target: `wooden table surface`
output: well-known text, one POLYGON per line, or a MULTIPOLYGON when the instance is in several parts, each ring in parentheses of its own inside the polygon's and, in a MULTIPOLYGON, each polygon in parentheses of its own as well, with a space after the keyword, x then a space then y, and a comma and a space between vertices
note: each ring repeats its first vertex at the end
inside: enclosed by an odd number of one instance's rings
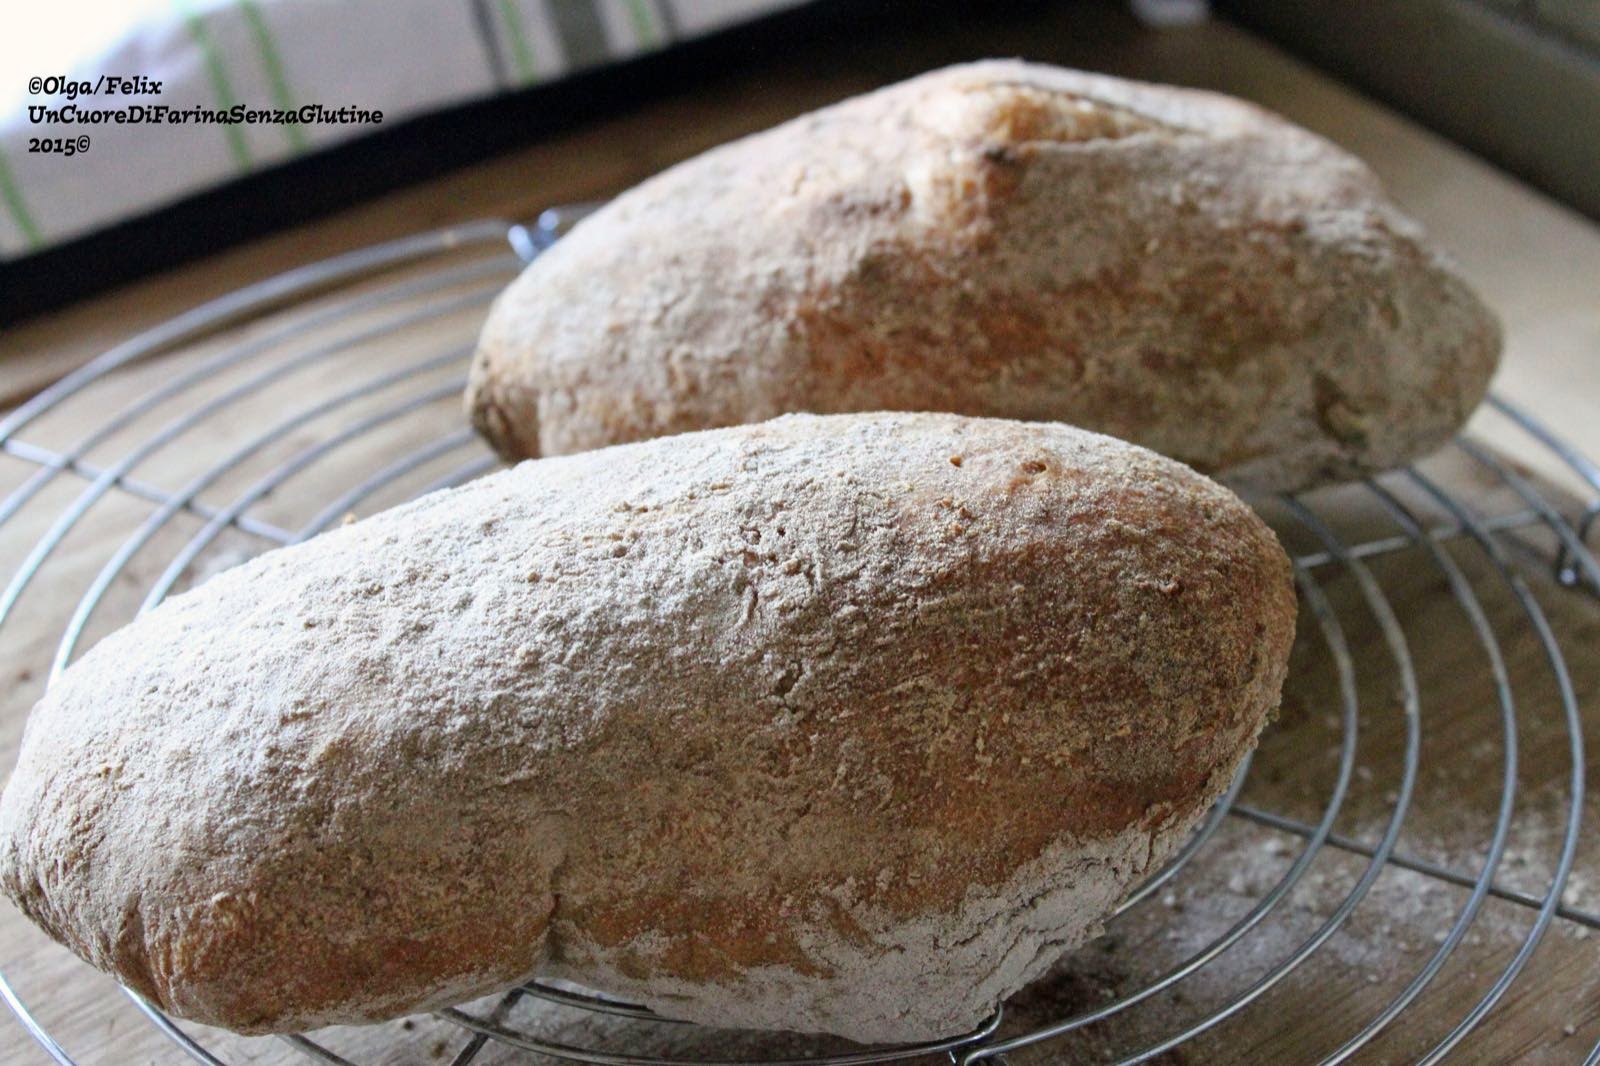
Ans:
MULTIPOLYGON (((1593 456, 1600 449, 1600 228, 1257 40, 1220 23, 1150 34, 1097 6, 1061 5, 1007 24, 913 30, 901 41, 841 41, 752 74, 729 75, 693 91, 120 290, 0 335, 0 410, 137 331, 212 297, 296 265, 419 230, 479 218, 529 219, 551 204, 602 197, 703 148, 837 99, 944 63, 990 55, 1013 55, 1222 90, 1260 102, 1358 152, 1382 174, 1397 197, 1451 250, 1506 325, 1507 353, 1494 389, 1525 406, 1593 456)), ((1203 1038, 1192 1061, 1287 1061, 1332 1049, 1346 1021, 1376 1009, 1404 985, 1406 960, 1425 959, 1455 904, 1432 885, 1385 878, 1373 892, 1382 905, 1291 987, 1288 1008, 1203 1038)), ((1462 866, 1486 832, 1475 809, 1499 793, 1492 751, 1483 769, 1457 758, 1470 745, 1494 744, 1475 715, 1495 702, 1485 667, 1437 572, 1394 556, 1374 563, 1413 641, 1429 705, 1449 723, 1423 781, 1436 805, 1419 812, 1415 852, 1462 866)), ((1102 953, 1075 956, 1053 983, 1024 997, 1017 1016, 1037 1020, 1080 1007, 1181 956, 1186 928, 1223 913, 1229 895, 1247 896, 1280 865, 1281 845, 1260 825, 1229 822, 1203 871, 1117 928, 1102 953)), ((1578 1062, 1600 1037, 1600 936, 1567 921, 1462 1061, 1578 1062)), ((0 964, 82 1062, 177 1061, 177 1054, 99 978, 46 943, 9 908, 0 909, 0 964)), ((1314 817, 1330 771, 1329 715, 1338 702, 1337 680, 1321 637, 1306 618, 1283 722, 1266 746, 1245 798, 1258 807, 1314 817)), ((70 604, 44 585, 0 631, 0 766, 10 766, 27 707, 36 696, 70 604)), ((1565 734, 1525 722, 1523 784, 1531 819, 1520 874, 1535 888, 1561 813, 1557 789, 1565 734)), ((1527 913, 1491 899, 1481 940, 1416 1008, 1439 1020, 1482 991, 1482 975, 1505 963, 1527 913)), ((1567 653, 1579 699, 1600 704, 1600 614, 1593 598, 1556 587, 1531 575, 1567 653)), ((64 439, 212 350, 202 346, 144 364, 81 400, 66 422, 42 422, 37 432, 64 439)), ((460 1035, 426 1020, 342 1038, 373 1062, 447 1061, 460 1035)), ((345 457, 311 485, 347 485, 355 477, 460 418, 451 399, 345 457)), ((1490 604, 1513 675, 1545 710, 1556 701, 1540 646, 1511 598, 1490 604)), ((142 511, 108 502, 81 539, 59 552, 60 589, 80 589, 142 511)), ((1352 834, 1378 825, 1399 739, 1380 721, 1366 729, 1365 792, 1351 806, 1352 834)), ((1551 484, 1584 489, 1550 454, 1487 415, 1473 429, 1551 484)), ((231 448, 243 430, 233 421, 204 429, 184 454, 156 458, 140 475, 170 485, 199 450, 231 448)), ((57 512, 43 505, 0 528, 0 580, 27 552, 57 512)), ((1372 620, 1360 621, 1359 582, 1331 576, 1327 591, 1363 654, 1383 654, 1372 620)), ((1388 1032, 1361 1061, 1410 1061, 1442 1032, 1416 1021, 1388 1032)), ((394 347, 360 356, 375 366, 471 331, 476 305, 394 347)), ((1354 495, 1328 497, 1351 538, 1393 535, 1392 521, 1354 495)), ((1485 499, 1498 495, 1458 454, 1429 467, 1443 483, 1485 499)), ((1600 856, 1581 854, 1571 906, 1600 913, 1600 856)), ((0 1021, 0 1061, 44 1062, 9 1017, 0 1021)), ((1393 669, 1361 677, 1364 716, 1393 704, 1393 669)), ((283 1045, 222 1039, 232 1062, 279 1061, 283 1045)), ((276 494, 250 513, 292 530, 307 514, 276 494)), ((1072 1057, 1096 1058, 1127 1034, 1116 1026, 1070 1043, 1072 1057)), ((268 546, 230 529, 202 558, 238 556, 268 546)), ((1244 968, 1214 985, 1197 984, 1194 1001, 1210 1003, 1251 976, 1244 968)), ((1314 552, 1305 530, 1280 515, 1275 522, 1295 551, 1314 552)), ((32 469, 10 460, 0 467, 0 499, 32 469)), ((1496 581, 1489 559, 1463 561, 1474 583, 1496 581)), ((1347 854, 1318 865, 1316 878, 1338 883, 1347 854)), ((1067 1061, 1061 1051, 1017 1057, 1018 1063, 1067 1061)), ((330 368, 314 387, 333 388, 346 370, 330 368)), ((130 585, 154 576, 133 560, 130 585)), ((476 1061, 513 1061, 496 1047, 476 1061)), ((681 1037, 660 1037, 659 1047, 684 1047, 681 1037)), ((112 624, 113 611, 85 639, 112 624)))

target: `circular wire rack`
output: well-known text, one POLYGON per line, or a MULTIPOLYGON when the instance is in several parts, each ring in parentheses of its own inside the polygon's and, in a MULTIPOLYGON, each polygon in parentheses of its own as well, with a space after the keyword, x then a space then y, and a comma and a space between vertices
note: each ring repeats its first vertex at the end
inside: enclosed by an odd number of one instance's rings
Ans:
MULTIPOLYGON (((1449 454, 1359 485, 1258 503, 1293 555, 1303 611, 1296 669, 1324 675, 1316 707, 1292 707, 1175 858, 1127 897, 1108 924, 1107 943, 1126 942, 1142 964, 1127 963, 1109 989, 1085 990, 1080 966, 1060 999, 1000 1006, 980 1029, 945 1041, 894 1049, 794 1043, 778 1055, 737 1037, 700 1040, 696 1057, 663 1051, 641 1033, 697 1029, 577 988, 538 982, 431 1016, 454 1066, 516 1051, 562 1061, 623 1064, 688 1062, 1055 1062, 1070 1054, 1125 1063, 1146 1061, 1261 1018, 1275 993, 1309 979, 1321 1000, 1341 974, 1354 986, 1351 1012, 1330 1014, 1321 1043, 1293 1057, 1329 1063, 1349 1060, 1398 1028, 1410 1031, 1403 1058, 1439 1062, 1498 1012, 1557 923, 1575 944, 1600 927, 1600 906, 1571 887, 1584 809, 1584 725, 1555 604, 1600 593, 1600 566, 1585 544, 1600 508, 1600 470, 1520 408, 1491 396, 1491 413, 1566 470, 1585 496, 1555 498, 1535 477, 1470 436, 1456 440, 1449 454), (1475 790, 1486 798, 1487 813, 1424 817, 1421 795, 1454 787, 1432 769, 1450 758, 1451 735, 1475 738, 1475 790), (1397 914, 1376 888, 1397 875, 1399 899, 1449 898, 1394 925, 1434 924, 1428 936, 1381 926, 1377 968, 1348 953, 1365 909, 1397 914), (1397 586, 1431 581, 1457 628, 1451 638, 1422 641, 1397 586), (1471 833, 1464 849, 1413 848, 1402 837, 1411 815, 1428 824, 1460 820, 1471 833), (1461 966, 1462 949, 1480 940, 1489 908, 1511 916, 1495 950, 1461 966), (1433 698, 1437 679, 1467 673, 1484 693, 1471 707, 1433 698), (1532 860, 1516 840, 1535 806, 1542 852, 1532 860), (1424 712, 1446 715, 1446 730, 1424 730, 1424 712), (1441 670, 1428 659, 1445 644, 1453 658, 1441 670)), ((20 654, 52 657, 38 680, 52 679, 98 635, 214 572, 259 551, 304 540, 345 517, 477 477, 498 465, 462 422, 457 400, 477 323, 499 287, 585 211, 582 207, 549 211, 532 227, 490 220, 421 234, 306 266, 224 296, 125 342, 30 398, 1 420, 0 532, 32 544, 0 588, 0 635, 29 603, 60 640, 20 654)), ((139 1011, 184 1054, 203 1063, 225 1063, 227 1035, 176 1021, 124 989, 139 1011)), ((32 1037, 59 1064, 75 1062, 35 1003, 30 1008, 14 961, 0 993, 32 1037)), ((249 1042, 327 1064, 362 1063, 336 1032, 249 1042)), ((1571 1061, 1600 1062, 1585 1038, 1571 1061)))

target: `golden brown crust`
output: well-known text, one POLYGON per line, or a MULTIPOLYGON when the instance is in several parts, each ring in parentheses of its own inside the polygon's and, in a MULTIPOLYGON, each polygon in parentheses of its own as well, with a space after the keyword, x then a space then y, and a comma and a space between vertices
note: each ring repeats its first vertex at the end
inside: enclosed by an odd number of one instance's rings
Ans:
POLYGON ((0 804, 0 885, 51 934, 178 1014, 251 1032, 377 1018, 457 1001, 543 971, 646 1002, 675 1016, 894 1041, 959 1031, 1088 934, 1131 883, 1164 859, 1226 783, 1278 699, 1295 617, 1288 561, 1263 523, 1225 489, 1154 453, 1063 426, 905 414, 791 418, 527 464, 260 558, 164 605, 95 647, 52 688, 30 722, 19 767, 0 804))
POLYGON ((974 415, 1065 421, 1152 447, 1245 489, 1295 489, 1395 466, 1443 443, 1482 398, 1499 353, 1497 322, 1355 157, 1259 109, 1224 97, 1009 61, 952 67, 837 105, 699 156, 647 181, 584 221, 503 293, 483 331, 466 402, 479 431, 507 458, 560 454, 676 432, 762 420, 789 411, 943 410, 974 415))

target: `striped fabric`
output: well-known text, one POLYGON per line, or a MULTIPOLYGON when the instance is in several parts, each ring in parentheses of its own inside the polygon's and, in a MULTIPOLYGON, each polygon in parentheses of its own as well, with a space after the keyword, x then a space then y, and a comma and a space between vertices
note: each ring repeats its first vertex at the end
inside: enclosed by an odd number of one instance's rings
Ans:
POLYGON ((361 136, 371 124, 150 122, 118 124, 113 121, 41 122, 29 107, 102 111, 137 105, 224 111, 238 106, 297 115, 305 105, 382 111, 384 127, 428 111, 560 78, 568 73, 659 49, 805 0, 131 0, 54 1, 29 18, 62 23, 35 48, 0 49, 0 260, 17 258, 300 154, 361 136), (35 93, 26 91, 32 77, 95 82, 101 75, 142 76, 163 83, 159 95, 35 93), (90 138, 82 152, 40 151, 31 141, 79 140, 90 138), (93 54, 72 53, 73 19, 85 25, 93 54))

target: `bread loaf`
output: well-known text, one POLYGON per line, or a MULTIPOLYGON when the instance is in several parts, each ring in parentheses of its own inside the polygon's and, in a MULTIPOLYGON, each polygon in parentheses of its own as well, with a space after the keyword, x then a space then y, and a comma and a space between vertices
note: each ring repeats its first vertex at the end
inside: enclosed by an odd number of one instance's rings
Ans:
POLYGON ((688 1019, 896 1042, 962 1032, 1097 926, 1131 885, 1163 861, 1225 786, 1277 701, 1296 613, 1289 564, 1269 529, 1225 488, 1149 451, 1069 427, 938 415, 792 417, 524 464, 254 559, 162 605, 96 645, 49 689, 28 723, 19 764, 0 802, 0 886, 32 919, 87 960, 178 1015, 249 1033, 386 1018, 470 998, 538 974, 560 977, 688 1019))
POLYGON ((1291 490, 1393 467, 1443 444, 1483 397, 1500 345, 1497 322, 1356 157, 1258 108, 1226 97, 1017 62, 985 62, 942 70, 817 112, 690 159, 617 198, 530 265, 494 306, 477 350, 467 404, 478 429, 506 457, 550 455, 800 411, 928 410, 1067 422, 1146 445, 1246 490, 1291 490))

